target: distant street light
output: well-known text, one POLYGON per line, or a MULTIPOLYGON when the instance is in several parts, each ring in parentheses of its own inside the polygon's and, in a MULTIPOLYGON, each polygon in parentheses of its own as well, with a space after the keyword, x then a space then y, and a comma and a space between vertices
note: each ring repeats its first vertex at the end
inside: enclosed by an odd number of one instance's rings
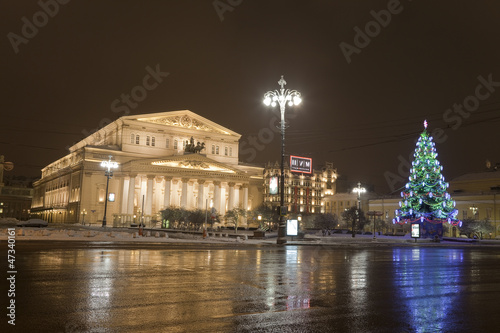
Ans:
MULTIPOLYGON (((358 182, 357 187, 352 190, 354 191, 352 192, 357 193, 358 209, 356 213, 358 219, 358 223, 360 221, 360 217, 361 205, 360 197, 361 193, 365 193, 366 191, 366 189, 362 187, 360 182, 358 182)), ((352 226, 352 237, 355 237, 355 219, 353 219, 352 226)))
POLYGON ((478 209, 479 208, 474 205, 476 204, 474 204, 469 208, 472 212, 472 218, 475 219, 476 219, 478 209))
POLYGON ((286 220, 285 222, 286 209, 284 203, 284 184, 285 180, 284 173, 285 145, 285 109, 286 105, 291 106, 297 105, 301 103, 301 95, 298 91, 294 90, 285 89, 286 82, 282 75, 278 83, 282 88, 279 90, 269 91, 264 94, 264 105, 274 107, 279 103, 281 116, 281 121, 280 125, 281 129, 281 139, 282 143, 281 152, 281 163, 280 192, 280 218, 279 222, 277 244, 286 244, 286 220))
POLYGON ((85 208, 81 211, 82 219, 82 225, 85 225, 85 216, 87 213, 86 209, 85 208))
POLYGON ((105 196, 105 203, 104 214, 102 223, 102 227, 106 227, 106 215, 107 211, 108 193, 109 179, 113 177, 113 172, 111 169, 115 168, 114 169, 118 168, 118 163, 116 162, 111 161, 112 156, 110 154, 109 156, 109 160, 107 161, 102 161, 100 166, 106 168, 105 173, 105 174, 107 178, 105 196))
POLYGON ((376 217, 378 216, 382 216, 384 215, 383 212, 379 211, 368 211, 367 214, 369 216, 373 216, 373 240, 376 240, 376 217))

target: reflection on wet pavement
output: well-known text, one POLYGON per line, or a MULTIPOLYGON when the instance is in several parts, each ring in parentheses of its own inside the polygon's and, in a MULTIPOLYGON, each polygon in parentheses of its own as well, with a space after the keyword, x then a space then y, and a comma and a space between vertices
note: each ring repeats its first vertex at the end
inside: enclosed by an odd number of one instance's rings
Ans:
POLYGON ((399 290, 397 294, 403 303, 413 332, 439 332, 448 331, 452 328, 447 326, 456 319, 452 315, 454 305, 459 302, 460 292, 460 281, 463 259, 463 249, 454 249, 443 251, 435 250, 431 251, 427 248, 415 248, 410 251, 402 251, 396 248, 393 253, 394 267, 394 285, 399 290))
POLYGON ((19 244, 18 277, 19 292, 17 296, 19 329, 30 330, 36 325, 42 331, 63 332, 253 332, 293 331, 302 332, 487 332, 494 327, 491 323, 500 294, 500 270, 497 249, 419 247, 365 247, 361 248, 314 246, 211 246, 197 247, 186 245, 170 246, 150 245, 145 248, 139 246, 95 243, 69 244, 47 244, 39 242, 19 244))

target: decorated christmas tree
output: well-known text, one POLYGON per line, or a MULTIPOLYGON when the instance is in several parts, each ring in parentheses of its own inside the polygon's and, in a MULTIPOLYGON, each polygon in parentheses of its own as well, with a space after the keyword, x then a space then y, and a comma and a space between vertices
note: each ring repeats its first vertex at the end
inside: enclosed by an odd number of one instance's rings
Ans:
POLYGON ((442 172, 443 168, 437 158, 438 155, 432 138, 427 131, 427 121, 424 121, 424 130, 421 134, 417 142, 409 178, 410 179, 401 193, 400 209, 396 211, 396 217, 392 222, 401 224, 408 223, 420 223, 421 237, 442 238, 443 234, 443 224, 444 222, 457 226, 461 226, 461 221, 457 220, 456 216, 458 212, 455 208, 455 203, 447 191, 449 185, 444 179, 442 172))

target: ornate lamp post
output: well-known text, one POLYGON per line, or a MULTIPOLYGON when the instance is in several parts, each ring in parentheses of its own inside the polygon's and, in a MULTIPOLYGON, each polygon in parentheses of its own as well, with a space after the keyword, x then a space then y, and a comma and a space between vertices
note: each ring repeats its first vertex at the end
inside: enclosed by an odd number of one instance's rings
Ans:
MULTIPOLYGON (((358 182, 357 187, 352 190, 354 191, 352 192, 357 193, 358 209, 356 213, 359 222, 360 217, 361 205, 360 197, 361 193, 365 193, 366 191, 366 189, 362 187, 360 182, 358 182)), ((353 219, 352 226, 352 237, 355 237, 355 219, 353 219)))
POLYGON ((282 148, 281 146, 281 166, 280 189, 280 218, 279 222, 277 244, 286 244, 286 228, 285 213, 286 209, 284 203, 284 170, 285 148, 285 109, 286 105, 291 106, 297 105, 301 103, 301 94, 295 90, 284 89, 286 82, 282 75, 278 83, 282 88, 279 90, 269 91, 264 94, 264 104, 267 106, 275 107, 278 103, 280 107, 281 119, 280 125, 281 129, 282 148))
POLYGON ((109 156, 109 160, 107 161, 102 161, 100 166, 106 168, 105 172, 105 176, 107 177, 106 187, 105 196, 105 203, 104 214, 102 223, 102 227, 106 227, 106 215, 107 211, 108 193, 109 179, 112 178, 113 174, 112 168, 118 168, 118 163, 116 162, 111 161, 112 156, 110 154, 109 156))

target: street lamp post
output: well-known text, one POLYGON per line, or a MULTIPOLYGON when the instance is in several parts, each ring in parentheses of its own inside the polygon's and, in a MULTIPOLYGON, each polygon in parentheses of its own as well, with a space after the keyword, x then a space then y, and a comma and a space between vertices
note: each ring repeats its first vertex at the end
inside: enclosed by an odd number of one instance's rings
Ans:
POLYGON ((82 225, 85 225, 85 216, 87 213, 86 209, 84 208, 81 213, 82 217, 82 225))
POLYGON ((297 215, 298 227, 298 231, 301 232, 303 232, 301 231, 305 229, 301 227, 302 217, 302 215, 300 214, 297 215))
POLYGON ((474 203, 470 208, 470 209, 472 212, 472 217, 475 221, 477 215, 478 207, 474 206, 476 205, 474 203))
MULTIPOLYGON (((353 189, 353 192, 358 194, 357 195, 358 207, 357 214, 358 222, 360 221, 360 217, 361 205, 360 197, 361 193, 365 193, 366 191, 366 189, 362 187, 360 182, 358 182, 357 187, 353 189)), ((352 226, 352 237, 355 237, 355 219, 353 219, 352 226)))
POLYGON ((375 225, 376 221, 375 222, 376 216, 375 214, 373 217, 373 240, 377 239, 376 238, 376 232, 375 228, 376 229, 375 225))
POLYGON ((285 89, 286 82, 282 75, 278 83, 282 88, 279 90, 269 91, 264 94, 264 104, 267 106, 275 107, 278 103, 280 107, 281 119, 280 127, 281 129, 281 139, 282 143, 281 152, 281 158, 280 197, 280 218, 279 222, 277 244, 286 244, 286 229, 284 197, 284 170, 285 148, 285 109, 286 105, 291 106, 297 105, 301 103, 301 95, 298 91, 294 90, 285 89))
POLYGON ((104 214, 102 223, 102 227, 106 227, 106 215, 107 211, 108 193, 109 179, 112 178, 113 174, 112 168, 118 168, 118 163, 116 162, 111 161, 112 156, 110 154, 109 156, 109 160, 107 161, 102 161, 100 166, 106 168, 105 173, 105 174, 107 178, 105 196, 105 201, 104 214))
POLYGON ((383 212, 379 211, 368 211, 367 214, 369 216, 373 216, 373 240, 376 240, 376 218, 379 216, 383 216, 383 212))

